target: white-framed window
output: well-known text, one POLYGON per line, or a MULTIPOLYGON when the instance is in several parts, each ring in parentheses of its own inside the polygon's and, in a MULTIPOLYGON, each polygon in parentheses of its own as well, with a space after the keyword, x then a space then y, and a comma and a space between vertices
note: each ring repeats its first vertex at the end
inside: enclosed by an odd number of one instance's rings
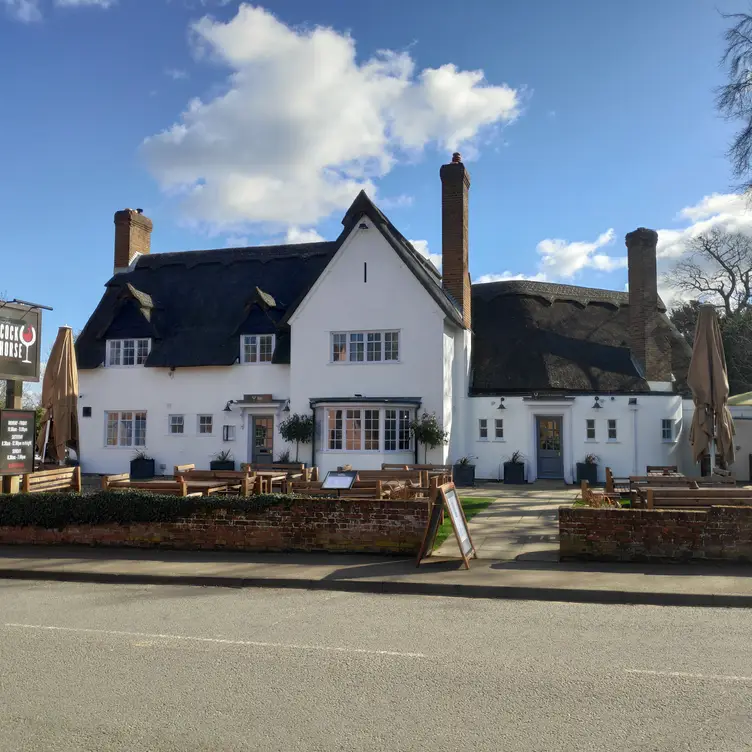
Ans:
POLYGON ((235 441, 236 432, 235 431, 236 427, 233 425, 223 425, 222 430, 222 437, 223 441, 235 441))
POLYGON ((494 429, 495 433, 494 436, 495 440, 501 441, 504 440, 504 430, 503 419, 497 418, 494 420, 495 425, 494 429))
POLYGON ((198 422, 198 435, 211 435, 213 432, 213 416, 205 414, 197 416, 198 422))
POLYGON ((168 419, 168 433, 172 435, 180 435, 184 434, 185 424, 184 415, 179 415, 170 415, 168 419))
POLYGON ((241 335, 241 343, 240 362, 244 364, 259 363, 271 363, 274 350, 275 340, 275 334, 251 334, 251 335, 241 335))
POLYGON ((479 418, 479 440, 484 440, 484 441, 488 439, 488 420, 485 418, 479 418))
POLYGON ((137 338, 133 339, 120 339, 108 340, 106 346, 106 365, 109 367, 115 367, 126 366, 130 367, 144 365, 147 359, 151 349, 151 339, 147 338, 137 338))
POLYGON ((331 363, 366 363, 399 362, 399 331, 371 331, 369 332, 331 332, 331 363))
POLYGON ((105 411, 105 447, 143 447, 146 443, 146 411, 105 411))
POLYGON ((586 441, 596 441, 596 423, 594 419, 586 419, 586 441))
POLYGON ((662 419, 661 424, 662 441, 672 442, 674 439, 674 423, 673 419, 662 419))
POLYGON ((607 424, 607 437, 608 441, 618 441, 617 420, 615 419, 608 419, 607 424))
POLYGON ((388 409, 357 407, 331 408, 326 411, 325 418, 326 435, 325 440, 325 451, 362 452, 372 452, 409 451, 412 446, 410 433, 411 411, 407 409, 388 409))

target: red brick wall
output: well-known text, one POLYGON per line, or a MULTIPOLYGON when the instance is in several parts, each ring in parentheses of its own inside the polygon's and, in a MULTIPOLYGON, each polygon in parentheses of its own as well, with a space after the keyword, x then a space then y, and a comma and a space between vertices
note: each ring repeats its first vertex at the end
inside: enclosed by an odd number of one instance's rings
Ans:
POLYGON ((650 510, 571 508, 561 507, 559 511, 560 555, 562 559, 584 559, 606 561, 693 560, 719 560, 752 562, 752 507, 714 507, 704 510, 650 510))
POLYGON ((417 553, 427 524, 428 509, 426 501, 402 501, 302 499, 291 504, 268 507, 262 511, 242 514, 221 509, 206 515, 197 515, 174 522, 139 523, 128 525, 111 524, 70 526, 59 530, 30 527, 0 527, 0 544, 73 544, 151 548, 158 547, 195 550, 227 549, 253 551, 309 551, 390 553, 417 553))

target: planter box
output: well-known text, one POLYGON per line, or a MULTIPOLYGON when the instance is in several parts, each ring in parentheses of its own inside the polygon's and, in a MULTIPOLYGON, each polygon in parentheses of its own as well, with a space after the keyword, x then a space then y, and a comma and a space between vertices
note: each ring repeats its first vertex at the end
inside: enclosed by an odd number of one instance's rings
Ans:
POLYGON ((504 476, 503 480, 504 484, 525 484, 525 467, 524 463, 505 462, 503 466, 504 468, 504 476))
POLYGON ((462 465, 456 464, 453 467, 453 477, 455 486, 462 487, 473 487, 475 479, 475 465, 471 464, 466 464, 462 465))
POLYGON ((235 471, 235 462, 232 460, 224 461, 220 461, 214 460, 210 462, 210 470, 215 471, 235 471))
POLYGON ((130 465, 130 478, 133 480, 145 480, 155 477, 155 459, 144 459, 140 458, 131 460, 130 465))
POLYGON ((588 482, 592 486, 596 485, 598 481, 598 464, 582 463, 577 463, 576 467, 577 471, 577 483, 581 483, 583 480, 588 482))

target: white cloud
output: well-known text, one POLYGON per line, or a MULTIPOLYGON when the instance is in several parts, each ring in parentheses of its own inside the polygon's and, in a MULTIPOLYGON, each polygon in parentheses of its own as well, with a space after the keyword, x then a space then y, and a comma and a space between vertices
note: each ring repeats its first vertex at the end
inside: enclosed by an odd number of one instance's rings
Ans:
POLYGON ((285 243, 292 244, 321 242, 326 239, 314 229, 301 229, 296 226, 290 226, 286 232, 285 243))
POLYGON ((472 282, 475 284, 483 284, 501 281, 520 280, 527 280, 544 282, 548 281, 546 274, 541 272, 533 275, 517 274, 508 271, 506 271, 499 274, 486 274, 482 275, 472 282))
POLYGON ((118 0, 54 0, 54 4, 59 7, 100 7, 106 9, 115 5, 118 0))
POLYGON ((43 18, 39 7, 38 0, 0 0, 0 1, 6 8, 11 17, 25 23, 29 23, 39 21, 43 18))
POLYGON ((427 240, 408 240, 417 251, 427 259, 440 271, 442 267, 442 255, 440 254, 430 252, 427 240))
POLYGON ((188 72, 182 69, 174 68, 167 68, 164 72, 166 76, 170 77, 174 80, 184 80, 189 78, 188 72))
POLYGON ((385 50, 366 60, 357 59, 355 39, 328 27, 289 28, 263 8, 242 4, 234 18, 224 23, 205 16, 191 26, 196 56, 213 59, 231 69, 224 93, 206 100, 192 99, 176 124, 144 141, 141 149, 150 169, 164 189, 181 196, 186 216, 219 227, 243 226, 252 223, 312 225, 333 212, 345 209, 361 188, 375 194, 374 181, 388 173, 402 153, 418 154, 426 146, 472 149, 490 128, 512 121, 519 112, 519 93, 507 85, 488 85, 481 71, 460 71, 452 63, 416 72, 410 53, 385 50))
POLYGON ((622 257, 613 257, 600 253, 595 253, 600 249, 613 243, 615 235, 613 229, 609 229, 592 242, 586 242, 580 241, 570 242, 560 239, 544 239, 538 243, 537 250, 541 257, 539 268, 549 276, 556 278, 570 279, 583 269, 590 268, 605 272, 610 272, 620 268, 625 268, 627 264, 626 256, 622 257))

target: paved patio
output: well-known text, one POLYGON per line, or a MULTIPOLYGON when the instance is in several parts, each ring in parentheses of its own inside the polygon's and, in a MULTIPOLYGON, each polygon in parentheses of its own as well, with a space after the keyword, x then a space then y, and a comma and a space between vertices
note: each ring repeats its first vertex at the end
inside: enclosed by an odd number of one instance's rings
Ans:
MULTIPOLYGON (((531 561, 558 561, 559 542, 558 537, 558 506, 571 504, 579 491, 575 486, 567 486, 560 482, 539 481, 533 484, 521 486, 507 486, 497 483, 482 483, 473 488, 459 489, 460 497, 492 497, 496 500, 487 508, 469 521, 469 529, 479 558, 486 559, 531 561)), ((451 534, 435 553, 439 556, 455 557, 459 555, 455 536, 451 534)))

